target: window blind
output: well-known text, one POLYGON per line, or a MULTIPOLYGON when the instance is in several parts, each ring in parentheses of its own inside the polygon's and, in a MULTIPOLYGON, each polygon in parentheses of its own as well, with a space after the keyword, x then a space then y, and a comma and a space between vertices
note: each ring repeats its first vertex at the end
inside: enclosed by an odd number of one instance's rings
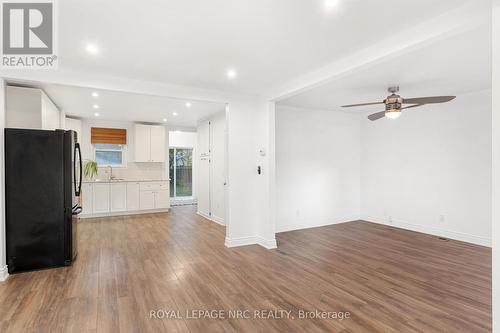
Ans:
POLYGON ((126 144, 126 129, 105 128, 101 128, 91 127, 91 144, 126 144))

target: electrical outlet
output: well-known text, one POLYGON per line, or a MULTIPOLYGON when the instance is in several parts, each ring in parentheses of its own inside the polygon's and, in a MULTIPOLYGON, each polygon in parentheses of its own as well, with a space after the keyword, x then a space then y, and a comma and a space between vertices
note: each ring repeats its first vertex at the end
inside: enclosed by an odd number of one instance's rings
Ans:
POLYGON ((443 214, 442 213, 439 217, 439 221, 442 223, 446 221, 446 216, 443 214))
POLYGON ((383 212, 384 216, 387 217, 389 215, 387 209, 384 209, 383 212))
POLYGON ((299 218, 300 216, 300 210, 296 210, 296 217, 299 218))
POLYGON ((388 221, 391 225, 393 223, 393 219, 391 215, 389 215, 388 217, 388 221))

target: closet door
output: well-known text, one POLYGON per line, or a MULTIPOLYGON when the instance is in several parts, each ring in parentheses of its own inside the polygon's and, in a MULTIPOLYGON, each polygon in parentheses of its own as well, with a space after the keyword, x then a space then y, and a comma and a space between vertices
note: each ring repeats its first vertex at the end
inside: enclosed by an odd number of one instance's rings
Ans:
POLYGON ((212 120, 210 124, 210 155, 211 159, 210 164, 210 210, 212 219, 213 219, 220 223, 224 223, 225 211, 224 203, 225 197, 225 151, 226 147, 225 142, 226 135, 225 128, 225 114, 212 120))
POLYGON ((207 121, 202 123, 198 127, 198 150, 197 154, 198 164, 197 192, 198 198, 198 212, 203 215, 210 216, 210 123, 207 121))

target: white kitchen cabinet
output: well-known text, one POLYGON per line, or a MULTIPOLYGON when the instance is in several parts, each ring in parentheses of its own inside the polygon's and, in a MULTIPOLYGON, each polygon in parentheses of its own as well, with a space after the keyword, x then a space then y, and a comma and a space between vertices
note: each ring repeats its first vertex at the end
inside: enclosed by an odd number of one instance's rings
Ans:
POLYGON ((10 86, 6 86, 6 127, 17 128, 40 129, 52 130, 61 128, 61 112, 48 96, 41 89, 33 88, 10 86))
POLYGON ((135 124, 135 162, 150 162, 151 156, 151 126, 147 125, 135 124))
POLYGON ((81 193, 81 197, 82 203, 81 201, 82 209, 82 214, 87 215, 92 214, 93 212, 92 204, 93 202, 93 184, 91 183, 83 183, 82 186, 81 193))
POLYGON ((169 194, 169 190, 157 190, 155 194, 155 209, 158 209, 169 208, 169 201, 170 197, 169 194))
POLYGON ((110 212, 116 212, 123 211, 127 210, 127 183, 110 183, 110 212))
POLYGON ((151 150, 150 148, 151 154, 151 162, 165 162, 166 149, 166 132, 164 126, 151 126, 151 150))
POLYGON ((127 183, 126 188, 127 196, 126 200, 127 210, 139 210, 140 208, 140 184, 139 182, 136 182, 132 183, 127 183))
POLYGON ((169 188, 169 183, 166 181, 155 181, 117 182, 112 181, 110 182, 104 182, 82 183, 82 213, 83 217, 87 217, 128 214, 128 212, 136 214, 142 211, 166 211, 170 207, 169 188))
POLYGON ((167 143, 166 142, 166 128, 162 126, 135 124, 135 162, 165 162, 166 158, 167 143))
POLYGON ((93 183, 93 214, 108 213, 110 212, 110 183, 93 183))
POLYGON ((140 209, 143 210, 154 209, 155 207, 155 195, 154 191, 141 191, 140 194, 140 209))

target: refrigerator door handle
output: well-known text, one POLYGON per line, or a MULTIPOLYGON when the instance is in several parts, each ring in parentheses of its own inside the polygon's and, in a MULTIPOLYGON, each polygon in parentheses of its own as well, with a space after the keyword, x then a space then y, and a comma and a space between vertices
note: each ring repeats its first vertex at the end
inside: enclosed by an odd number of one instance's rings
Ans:
POLYGON ((81 192, 82 180, 82 164, 81 151, 79 143, 75 143, 74 156, 75 154, 74 163, 74 170, 73 172, 74 176, 75 196, 79 197, 81 192), (77 187, 76 176, 76 153, 78 151, 79 174, 79 183, 77 187))

